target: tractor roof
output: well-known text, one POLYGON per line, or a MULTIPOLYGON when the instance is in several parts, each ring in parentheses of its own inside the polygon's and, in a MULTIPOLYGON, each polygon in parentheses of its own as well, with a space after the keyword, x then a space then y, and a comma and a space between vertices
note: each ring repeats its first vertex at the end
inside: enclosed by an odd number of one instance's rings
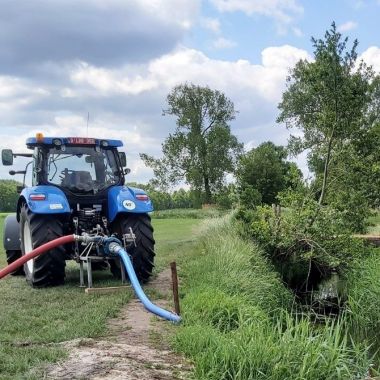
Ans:
POLYGON ((45 137, 41 134, 37 134, 36 137, 31 137, 26 140, 27 147, 32 149, 36 146, 47 145, 57 146, 64 145, 80 145, 91 146, 114 147, 119 147, 123 146, 122 140, 100 139, 84 137, 45 137))

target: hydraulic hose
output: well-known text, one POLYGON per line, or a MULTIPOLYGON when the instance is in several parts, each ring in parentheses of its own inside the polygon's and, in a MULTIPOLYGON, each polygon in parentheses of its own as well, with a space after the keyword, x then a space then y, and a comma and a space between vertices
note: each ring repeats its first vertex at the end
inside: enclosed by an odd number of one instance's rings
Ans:
POLYGON ((152 303, 145 294, 138 280, 134 270, 133 265, 131 261, 127 252, 116 242, 110 243, 108 248, 111 253, 118 254, 121 258, 128 274, 131 285, 132 285, 137 296, 147 310, 158 316, 175 323, 179 323, 182 319, 178 315, 168 311, 152 303))
POLYGON ((58 246, 66 244, 75 241, 75 235, 67 235, 48 242, 36 248, 15 261, 0 271, 0 279, 13 272, 20 267, 25 263, 30 260, 58 246))

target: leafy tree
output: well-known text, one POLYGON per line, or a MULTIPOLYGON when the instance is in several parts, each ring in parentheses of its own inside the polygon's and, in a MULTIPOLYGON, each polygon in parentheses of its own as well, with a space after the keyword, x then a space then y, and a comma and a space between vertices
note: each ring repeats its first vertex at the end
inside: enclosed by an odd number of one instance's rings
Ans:
POLYGON ((278 193, 290 186, 295 182, 299 181, 302 175, 296 164, 286 161, 287 153, 285 148, 281 146, 277 146, 271 142, 264 142, 241 157, 238 166, 236 175, 240 193, 241 202, 247 207, 251 207, 260 203, 270 204, 275 203, 278 193))
MULTIPOLYGON (((318 195, 318 207, 314 216, 309 224, 313 223, 325 201, 331 201, 337 193, 337 189, 342 190, 346 186, 339 178, 338 172, 342 172, 343 168, 338 166, 343 162, 353 153, 354 143, 364 131, 371 128, 373 123, 367 124, 367 116, 373 102, 374 87, 371 83, 374 77, 373 71, 362 62, 357 63, 357 41, 355 40, 351 48, 348 48, 348 39, 341 36, 333 22, 330 30, 326 31, 324 39, 312 39, 314 50, 314 62, 302 60, 296 64, 288 79, 288 85, 279 108, 281 112, 278 118, 278 122, 285 122, 288 128, 295 128, 302 132, 302 136, 291 136, 289 147, 294 155, 308 149, 309 166, 316 174, 316 182, 319 186, 318 195), (328 188, 330 199, 326 199, 328 188)), ((347 177, 354 171, 350 170, 343 175, 347 177)), ((357 186, 353 186, 349 191, 357 191, 357 186)))
POLYGON ((3 212, 14 212, 16 209, 17 201, 19 196, 17 192, 17 185, 21 185, 16 181, 12 180, 0 180, 0 211, 3 212))
POLYGON ((155 188, 150 184, 141 184, 133 182, 129 182, 128 185, 129 186, 140 188, 145 190, 148 194, 153 204, 155 210, 164 210, 178 208, 193 208, 194 206, 193 195, 191 191, 187 191, 181 188, 181 189, 170 192, 159 190, 155 188))
POLYGON ((167 97, 168 109, 164 110, 164 115, 172 115, 176 117, 177 126, 174 133, 169 135, 162 145, 163 158, 159 160, 145 154, 140 155, 146 165, 153 168, 155 178, 153 183, 164 188, 174 185, 184 180, 194 190, 205 194, 204 202, 211 203, 213 193, 223 185, 225 174, 234 172, 236 161, 242 149, 242 145, 230 131, 229 122, 235 118, 236 113, 233 103, 222 93, 216 90, 191 84, 181 84, 173 89, 167 97))
POLYGON ((221 209, 230 209, 238 202, 236 185, 234 183, 230 183, 227 185, 223 186, 223 188, 218 191, 218 192, 215 196, 215 202, 218 208, 221 209))

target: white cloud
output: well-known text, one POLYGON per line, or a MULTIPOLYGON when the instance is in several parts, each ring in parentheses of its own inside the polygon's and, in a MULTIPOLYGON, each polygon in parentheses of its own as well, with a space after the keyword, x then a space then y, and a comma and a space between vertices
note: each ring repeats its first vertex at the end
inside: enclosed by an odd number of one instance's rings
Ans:
POLYGON ((216 18, 202 18, 201 21, 201 25, 202 27, 211 31, 215 34, 219 34, 221 32, 221 28, 220 21, 216 18))
POLYGON ((338 25, 337 30, 340 32, 347 32, 357 28, 358 27, 358 23, 353 21, 348 21, 342 24, 338 25))
POLYGON ((213 41, 213 47, 217 49, 228 49, 236 46, 237 45, 235 41, 221 37, 213 41))
POLYGON ((136 71, 129 66, 119 70, 102 69, 96 68, 87 64, 83 64, 71 73, 71 79, 74 89, 65 89, 65 94, 73 97, 77 90, 77 95, 81 96, 85 93, 99 97, 122 93, 135 95, 161 88, 167 90, 176 85, 187 81, 219 88, 225 91, 241 88, 247 88, 266 99, 278 100, 289 68, 294 66, 299 59, 312 59, 306 51, 287 45, 278 47, 270 47, 262 50, 262 64, 253 64, 246 60, 228 61, 210 59, 203 53, 199 51, 182 47, 171 53, 151 61, 147 66, 142 67, 140 71, 131 75, 129 71, 136 71))
MULTIPOLYGON (((150 13, 154 16, 162 19, 162 21, 173 23, 177 23, 185 29, 190 29, 199 13, 200 9, 200 0, 183 1, 173 0, 129 0, 142 8, 145 11, 150 13)), ((116 3, 121 4, 127 11, 130 6, 129 1, 115 0, 116 3)), ((100 3, 105 4, 104 0, 100 0, 100 3)), ((106 4, 111 1, 107 0, 106 4)))
POLYGON ((372 65, 375 71, 379 74, 380 74, 380 48, 376 46, 372 46, 367 49, 359 56, 359 60, 362 60, 369 65, 372 65))
MULTIPOLYGON (((168 117, 162 118, 161 111, 165 106, 165 95, 176 85, 186 82, 190 82, 222 91, 233 101, 240 113, 233 125, 233 131, 242 142, 253 140, 258 143, 269 139, 278 143, 286 143, 287 131, 279 126, 275 126, 276 106, 281 97, 289 67, 293 66, 299 59, 310 58, 307 52, 288 45, 267 48, 262 51, 262 62, 254 63, 245 60, 229 61, 210 58, 200 51, 183 47, 142 65, 127 65, 121 68, 109 69, 94 66, 84 63, 74 64, 62 80, 65 85, 52 85, 45 90, 39 88, 32 83, 15 78, 2 79, 4 98, 0 98, 0 109, 2 116, 0 127, 0 148, 9 147, 10 136, 17 136, 17 143, 12 142, 11 146, 23 150, 26 137, 42 132, 46 135, 86 135, 87 111, 90 110, 89 136, 104 138, 116 138, 124 141, 133 176, 130 180, 147 181, 152 175, 150 169, 143 167, 138 154, 144 152, 159 156, 162 140, 174 129, 175 123, 174 119, 168 117), (17 120, 18 115, 24 115, 24 125, 17 120), (32 118, 39 114, 38 122, 32 118), (40 104, 41 99, 46 100, 40 104)), ((0 167, 0 176, 5 176, 5 169, 0 167)))
POLYGON ((302 37, 304 35, 301 29, 297 27, 292 27, 292 30, 295 36, 300 37, 302 37))
POLYGON ((303 12, 303 7, 299 4, 297 0, 210 0, 220 12, 230 12, 241 11, 249 15, 257 14, 266 16, 274 19, 279 22, 287 24, 293 20, 294 16, 303 12))
MULTIPOLYGON (((158 84, 148 78, 143 78, 139 75, 127 76, 128 68, 125 70, 114 70, 94 67, 85 63, 81 63, 79 68, 74 70, 71 75, 71 81, 80 87, 82 85, 89 85, 100 92, 105 96, 110 93, 137 94, 146 91, 151 90, 158 84)), ((65 89, 65 93, 69 98, 74 93, 69 89, 65 89)))

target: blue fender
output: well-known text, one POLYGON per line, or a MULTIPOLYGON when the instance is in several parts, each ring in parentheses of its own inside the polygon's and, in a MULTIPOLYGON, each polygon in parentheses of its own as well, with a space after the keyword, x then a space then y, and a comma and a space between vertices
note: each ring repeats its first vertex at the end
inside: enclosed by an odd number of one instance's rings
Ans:
POLYGON ((146 200, 140 200, 135 196, 147 195, 146 192, 140 189, 126 186, 115 186, 110 189, 108 193, 108 218, 111 223, 119 213, 147 213, 153 211, 153 206, 151 201, 149 198, 146 200))
POLYGON ((17 211, 18 219, 22 203, 26 202, 29 208, 33 213, 40 214, 55 214, 70 213, 70 207, 67 199, 65 195, 62 190, 54 186, 40 185, 41 186, 28 187, 23 189, 18 202, 17 211), (41 200, 35 200, 31 199, 32 195, 42 194, 45 195, 45 199, 41 200))

